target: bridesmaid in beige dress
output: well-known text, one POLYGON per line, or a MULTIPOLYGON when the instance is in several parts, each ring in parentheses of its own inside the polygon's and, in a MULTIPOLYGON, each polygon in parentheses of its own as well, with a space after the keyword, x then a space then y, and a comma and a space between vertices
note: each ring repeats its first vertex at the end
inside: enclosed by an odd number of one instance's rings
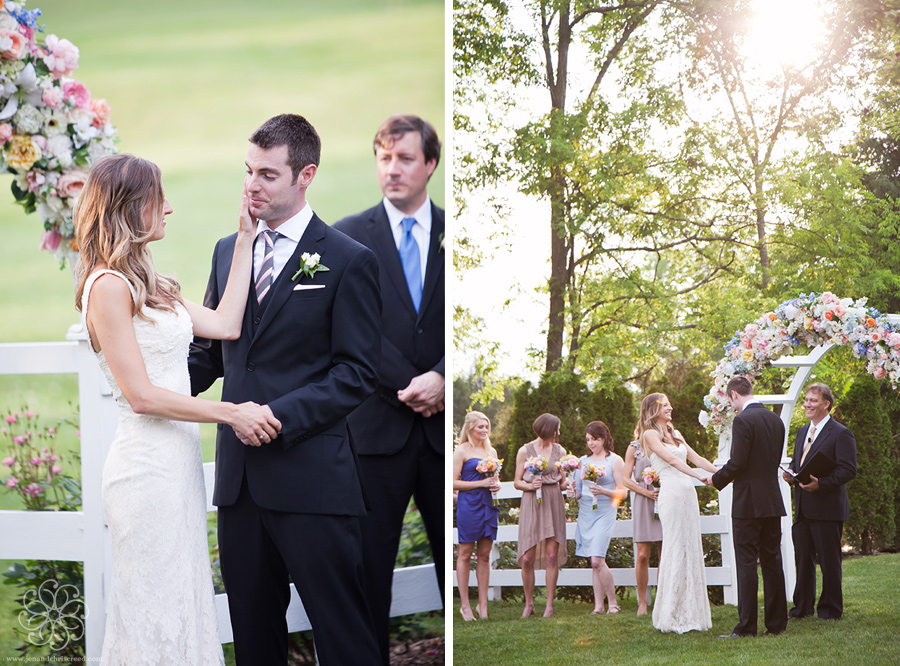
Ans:
POLYGON ((558 442, 560 419, 552 414, 543 414, 534 421, 533 429, 538 438, 521 447, 517 453, 514 486, 523 492, 520 508, 517 563, 521 568, 526 603, 521 617, 529 617, 534 611, 535 569, 545 569, 547 602, 543 616, 552 617, 559 567, 567 561, 565 507, 561 486, 565 481, 564 475, 554 464, 567 453, 558 442), (528 457, 543 456, 548 463, 544 472, 538 476, 524 470, 528 457), (537 502, 537 488, 541 488, 542 500, 537 502))

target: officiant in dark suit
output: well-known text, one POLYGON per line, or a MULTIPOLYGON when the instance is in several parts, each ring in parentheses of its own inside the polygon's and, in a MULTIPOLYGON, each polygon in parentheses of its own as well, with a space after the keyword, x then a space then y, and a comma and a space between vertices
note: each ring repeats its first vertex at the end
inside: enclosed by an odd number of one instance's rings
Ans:
MULTIPOLYGON (((200 393, 223 375, 222 400, 266 404, 283 425, 275 440, 248 441, 220 424, 217 437, 215 503, 218 507, 218 530, 222 574, 228 596, 237 666, 274 666, 287 664, 288 637, 285 615, 290 600, 289 577, 295 585, 311 623, 319 663, 335 666, 379 664, 380 660, 372 616, 364 587, 360 518, 366 511, 359 470, 345 418, 375 390, 381 353, 378 271, 374 253, 327 225, 314 214, 305 197, 319 164, 320 140, 313 126, 300 115, 284 114, 268 120, 250 136, 245 183, 250 213, 257 221, 253 279, 240 338, 225 342, 194 341, 189 361, 193 393, 200 393)), ((223 295, 236 236, 228 236, 216 244, 205 304, 214 308, 223 295)))
POLYGON ((757 560, 762 573, 764 592, 764 622, 767 635, 777 635, 784 631, 787 624, 787 606, 785 582, 781 553, 781 518, 786 515, 778 480, 778 471, 785 439, 785 429, 781 418, 754 398, 750 381, 743 376, 731 378, 726 388, 726 396, 737 414, 733 420, 730 458, 724 466, 712 476, 712 483, 719 491, 733 481, 732 525, 737 575, 739 621, 729 637, 755 636, 757 632, 758 611, 757 597, 758 585, 757 560))
POLYGON ((433 125, 414 115, 392 115, 378 128, 374 142, 377 174, 384 197, 376 206, 338 222, 333 226, 372 250, 377 257, 383 310, 381 316, 381 358, 377 392, 349 416, 350 430, 359 451, 364 480, 371 502, 371 511, 363 521, 363 537, 366 553, 366 572, 383 664, 389 664, 389 633, 392 579, 404 516, 411 497, 422 516, 431 547, 442 598, 444 559, 444 479, 445 417, 444 413, 445 297, 444 211, 431 202, 426 186, 440 159, 441 144, 433 125))
POLYGON ((785 473, 784 480, 795 485, 793 537, 797 577, 793 598, 794 606, 788 615, 792 618, 811 616, 814 610, 816 589, 816 561, 822 570, 822 588, 816 609, 819 619, 841 619, 843 611, 841 541, 843 522, 849 518, 849 504, 846 484, 856 476, 856 442, 852 432, 831 417, 830 412, 835 401, 829 386, 821 383, 807 385, 804 407, 809 423, 800 428, 796 436, 791 469, 797 473, 818 454, 824 455, 830 472, 819 477, 811 476, 805 484, 785 473))

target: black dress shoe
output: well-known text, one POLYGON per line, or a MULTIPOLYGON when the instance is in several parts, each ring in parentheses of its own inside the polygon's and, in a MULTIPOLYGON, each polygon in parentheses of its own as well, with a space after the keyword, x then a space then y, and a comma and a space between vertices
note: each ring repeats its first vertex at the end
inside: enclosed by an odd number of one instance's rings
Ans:
POLYGON ((755 637, 755 634, 740 634, 734 632, 728 635, 719 635, 718 638, 723 639, 740 638, 755 637))
POLYGON ((778 631, 774 631, 766 630, 764 633, 765 636, 776 636, 781 634, 784 633, 784 630, 778 631))
POLYGON ((802 613, 795 608, 791 610, 788 614, 788 619, 800 619, 813 616, 813 613, 802 613))

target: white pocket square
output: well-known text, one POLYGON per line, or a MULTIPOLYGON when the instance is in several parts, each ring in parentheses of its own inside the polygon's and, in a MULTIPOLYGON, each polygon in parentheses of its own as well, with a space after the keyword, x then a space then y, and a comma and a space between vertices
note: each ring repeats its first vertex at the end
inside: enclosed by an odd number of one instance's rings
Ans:
POLYGON ((314 285, 302 284, 298 284, 294 286, 293 291, 317 289, 325 288, 325 285, 314 285))

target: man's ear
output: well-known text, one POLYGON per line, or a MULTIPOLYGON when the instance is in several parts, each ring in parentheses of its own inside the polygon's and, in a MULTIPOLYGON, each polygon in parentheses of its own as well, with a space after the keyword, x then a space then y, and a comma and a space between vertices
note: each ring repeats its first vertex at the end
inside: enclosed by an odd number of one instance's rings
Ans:
POLYGON ((305 189, 311 184, 317 171, 317 166, 314 164, 309 164, 300 171, 298 178, 301 186, 305 189))

